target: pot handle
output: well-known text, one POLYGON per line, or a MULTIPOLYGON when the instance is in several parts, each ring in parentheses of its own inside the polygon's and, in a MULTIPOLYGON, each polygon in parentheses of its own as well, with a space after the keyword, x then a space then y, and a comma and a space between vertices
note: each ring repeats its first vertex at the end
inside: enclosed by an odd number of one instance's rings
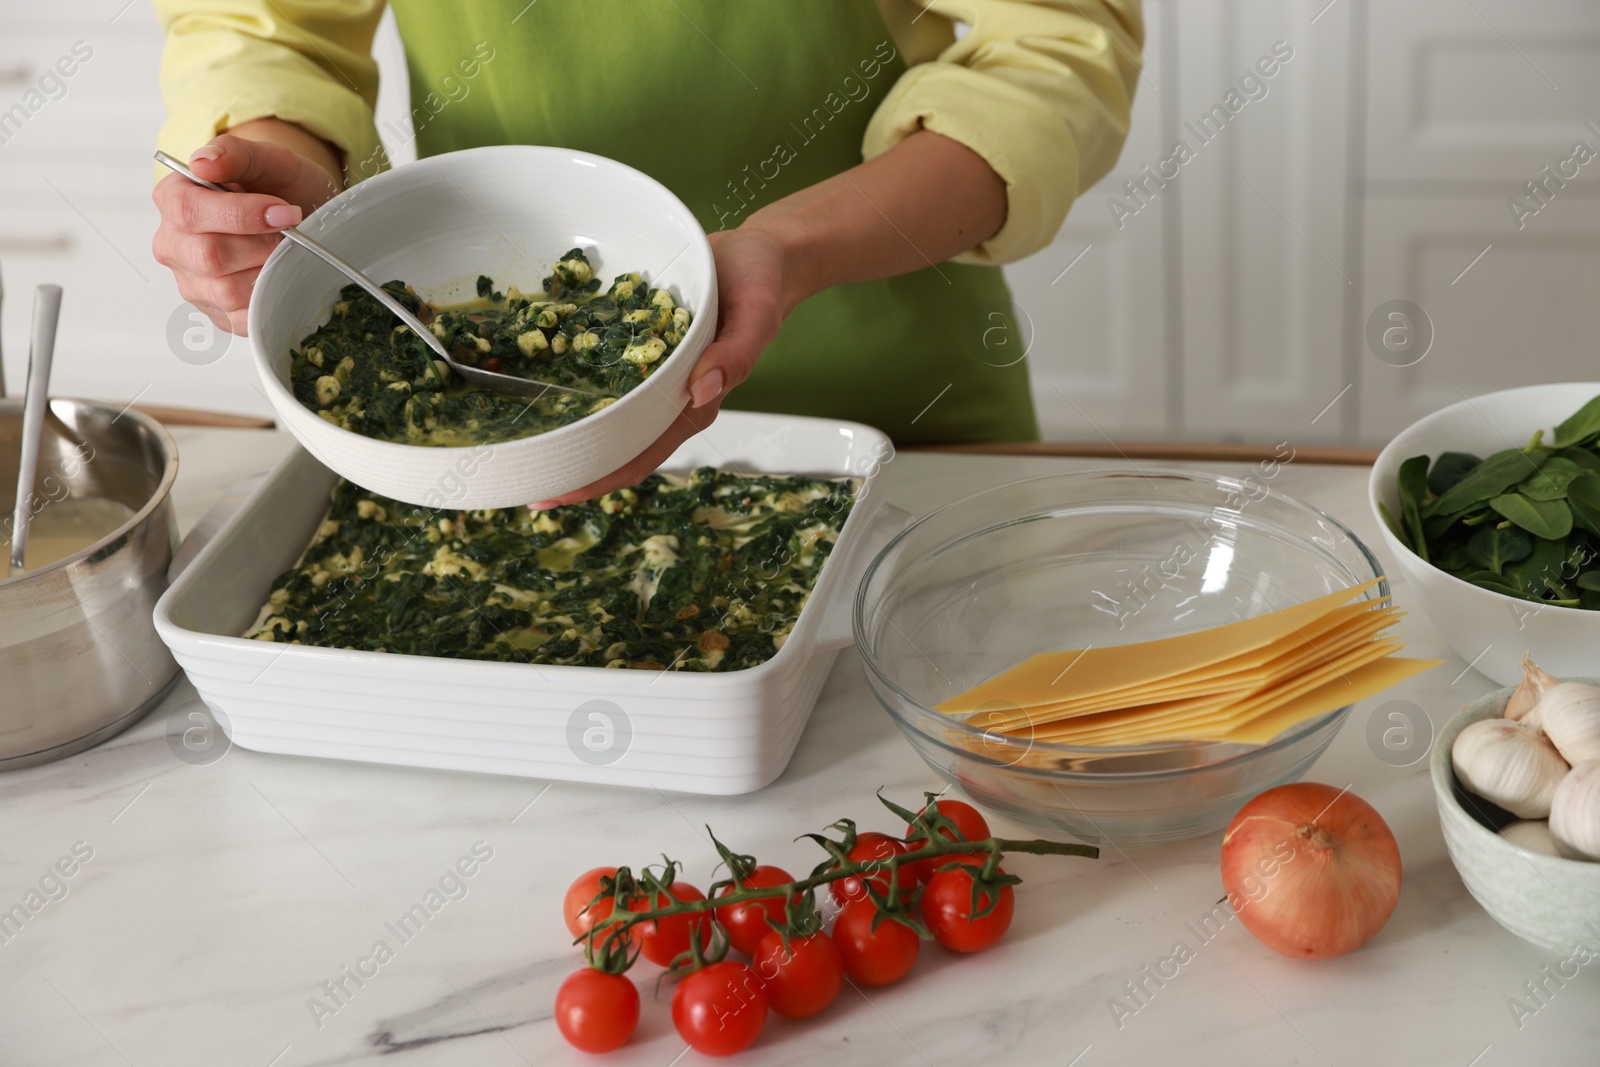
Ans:
POLYGON ((843 648, 854 642, 852 618, 855 598, 865 570, 890 541, 909 525, 913 517, 907 510, 886 503, 880 507, 853 548, 842 560, 845 566, 835 581, 819 625, 816 644, 819 649, 828 650, 843 648))
POLYGON ((257 489, 270 472, 259 471, 234 483, 213 503, 179 544, 168 570, 168 583, 173 582, 185 570, 198 554, 215 536, 221 528, 257 489))

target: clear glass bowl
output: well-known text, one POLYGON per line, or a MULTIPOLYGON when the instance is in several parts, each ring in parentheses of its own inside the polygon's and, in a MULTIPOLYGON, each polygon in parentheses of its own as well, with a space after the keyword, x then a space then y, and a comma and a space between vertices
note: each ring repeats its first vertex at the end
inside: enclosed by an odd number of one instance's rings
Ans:
MULTIPOLYGON (((872 690, 925 761, 980 804, 1043 833, 1135 847, 1195 837, 1220 829, 1254 794, 1300 777, 1343 726, 1348 706, 1303 723, 1264 745, 1190 741, 1123 747, 1080 747, 1000 735, 931 709, 1037 653, 1147 641, 1243 620, 1382 576, 1376 558, 1345 526, 1317 509, 1267 488, 1261 476, 1243 480, 1187 471, 1146 468, 1051 475, 1002 485, 946 506, 910 526, 872 561, 858 590, 853 627, 872 690)), ((1370 600, 1389 595, 1386 580, 1365 593, 1370 600)))

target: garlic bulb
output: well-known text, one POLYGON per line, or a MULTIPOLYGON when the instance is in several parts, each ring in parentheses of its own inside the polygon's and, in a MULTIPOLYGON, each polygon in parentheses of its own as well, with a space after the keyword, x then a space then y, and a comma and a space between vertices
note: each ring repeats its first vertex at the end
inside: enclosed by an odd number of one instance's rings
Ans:
POLYGON ((1564 682, 1551 687, 1540 696, 1535 713, 1538 724, 1567 762, 1574 764, 1600 759, 1600 688, 1576 682, 1564 682))
MULTIPOLYGON (((1538 705, 1544 692, 1558 684, 1557 679, 1540 669, 1531 659, 1530 655, 1526 652, 1520 657, 1525 677, 1509 699, 1503 714, 1507 718, 1520 721, 1525 719, 1538 705)), ((1536 716, 1528 725, 1538 725, 1539 720, 1536 716)))
POLYGON ((1504 826, 1500 832, 1501 836, 1519 848, 1529 852, 1551 856, 1560 856, 1560 851, 1547 822, 1543 820, 1520 820, 1504 826))
POLYGON ((1562 781, 1555 793, 1551 808, 1550 829, 1558 845, 1564 853, 1579 858, 1600 861, 1600 761, 1591 761, 1576 766, 1562 781))
POLYGON ((1459 733, 1452 747, 1452 760, 1456 774, 1467 789, 1524 819, 1544 818, 1550 814, 1552 798, 1560 781, 1568 772, 1567 765, 1550 741, 1536 729, 1519 722, 1503 718, 1488 718, 1471 723, 1459 733))

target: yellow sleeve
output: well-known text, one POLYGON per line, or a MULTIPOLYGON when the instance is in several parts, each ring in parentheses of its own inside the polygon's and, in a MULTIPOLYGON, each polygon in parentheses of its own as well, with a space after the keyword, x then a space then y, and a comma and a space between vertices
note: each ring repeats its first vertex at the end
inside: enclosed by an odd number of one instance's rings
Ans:
POLYGON ((880 9, 911 66, 889 92, 870 121, 862 149, 866 159, 882 153, 921 127, 957 140, 982 156, 1007 184, 1008 217, 1000 232, 956 261, 989 264, 1011 262, 1039 250, 1053 239, 1075 198, 1112 168, 1127 135, 1134 88, 1139 76, 1144 29, 1138 0, 880 0, 880 9), (920 62, 915 50, 941 32, 944 47, 920 62), (963 22, 971 28, 959 39, 936 26, 963 22))
MULTIPOLYGON (((159 78, 168 113, 157 140, 160 148, 181 159, 225 129, 255 119, 274 116, 298 125, 338 147, 343 153, 347 183, 371 176, 387 165, 373 120, 379 72, 371 54, 371 43, 384 7, 384 0, 153 0, 166 39, 159 78)), ((158 179, 168 172, 157 167, 158 179)))

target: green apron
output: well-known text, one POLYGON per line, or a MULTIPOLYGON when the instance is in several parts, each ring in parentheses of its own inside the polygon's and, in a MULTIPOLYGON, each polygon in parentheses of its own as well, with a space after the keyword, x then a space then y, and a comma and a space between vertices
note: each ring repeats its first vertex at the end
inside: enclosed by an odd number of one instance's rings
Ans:
MULTIPOLYGON (((654 176, 684 200, 708 231, 736 226, 761 206, 859 164, 860 145, 870 117, 905 67, 872 0, 732 2, 721 0, 486 0, 445 4, 432 0, 398 0, 392 4, 405 43, 419 156, 507 142, 558 145, 609 156, 654 176)), ((748 380, 729 394, 729 407, 851 419, 878 426, 900 442, 1036 438, 1038 433, 1008 289, 998 268, 946 263, 899 277, 831 288, 796 307, 748 380)))

